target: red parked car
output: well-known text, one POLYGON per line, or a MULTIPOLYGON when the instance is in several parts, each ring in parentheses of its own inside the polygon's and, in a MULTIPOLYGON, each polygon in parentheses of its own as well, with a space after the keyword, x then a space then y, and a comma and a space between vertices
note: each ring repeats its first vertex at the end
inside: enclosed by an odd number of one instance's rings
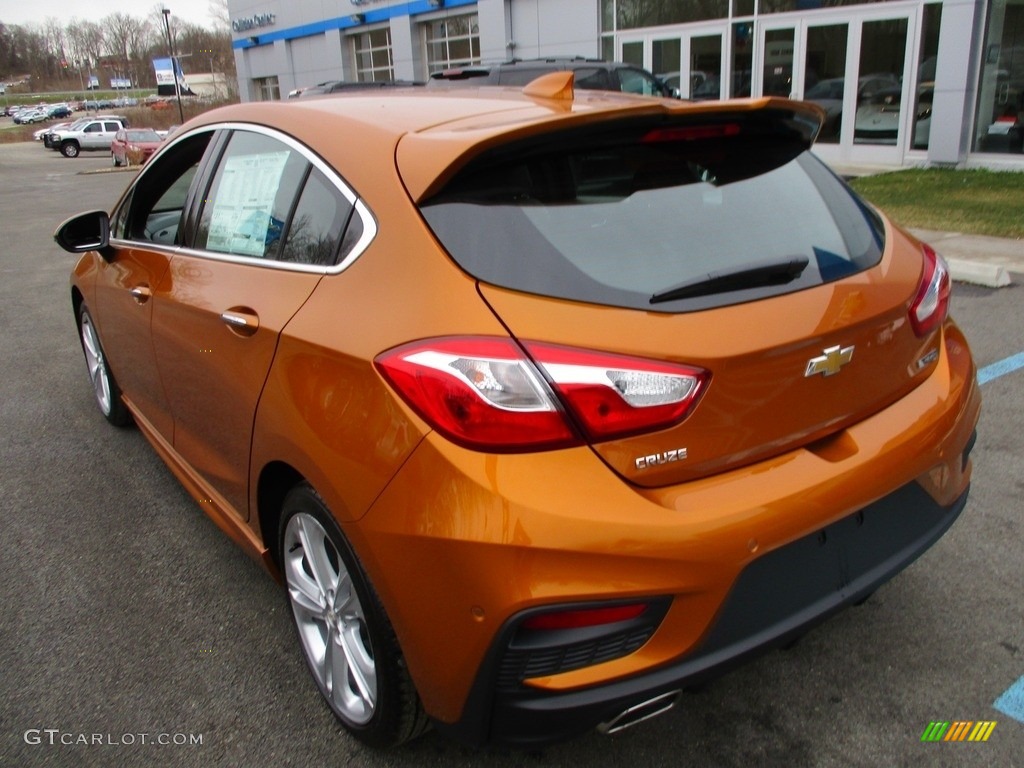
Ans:
POLYGON ((111 154, 113 166, 123 166, 140 165, 146 162, 149 158, 162 143, 163 139, 153 128, 132 128, 118 130, 111 145, 111 154))

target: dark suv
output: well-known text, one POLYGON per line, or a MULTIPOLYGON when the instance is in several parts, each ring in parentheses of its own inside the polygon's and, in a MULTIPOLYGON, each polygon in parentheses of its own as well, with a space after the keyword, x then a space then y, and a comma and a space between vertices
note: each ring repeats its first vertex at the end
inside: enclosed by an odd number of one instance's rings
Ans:
POLYGON ((361 82, 341 80, 322 82, 314 86, 296 89, 289 94, 289 98, 306 97, 341 92, 370 90, 395 87, 409 87, 422 86, 423 82, 401 80, 397 81, 371 81, 361 82))
POLYGON ((550 72, 572 70, 574 74, 574 87, 578 89, 608 90, 660 97, 679 97, 679 93, 645 70, 626 63, 576 57, 556 57, 542 59, 514 60, 488 65, 469 65, 436 72, 431 75, 428 86, 451 85, 494 85, 523 86, 540 76, 550 72))

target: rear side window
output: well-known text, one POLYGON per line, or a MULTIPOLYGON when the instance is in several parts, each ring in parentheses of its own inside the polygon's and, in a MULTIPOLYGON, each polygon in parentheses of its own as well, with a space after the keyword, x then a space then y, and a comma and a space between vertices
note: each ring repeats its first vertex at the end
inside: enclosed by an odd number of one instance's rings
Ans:
POLYGON ((326 179, 322 172, 314 168, 308 176, 289 226, 281 259, 288 262, 329 266, 335 263, 342 237, 353 212, 353 207, 337 188, 326 179))
POLYGON ((574 69, 574 87, 582 89, 605 90, 609 90, 613 88, 607 70, 600 68, 592 68, 580 67, 574 69))
POLYGON ((280 248, 284 224, 308 169, 308 161, 275 139, 259 134, 240 131, 233 134, 221 160, 203 207, 195 247, 220 253, 259 258, 276 258, 280 248))
POLYGON ((223 254, 298 264, 324 266, 336 265, 340 253, 346 253, 362 234, 361 221, 353 215, 354 205, 330 179, 299 151, 274 137, 250 131, 236 130, 232 134, 218 165, 201 211, 195 243, 196 248, 223 254))
POLYGON ((441 192, 421 205, 422 214, 442 244, 464 270, 486 283, 546 296, 661 312, 683 312, 759 299, 840 279, 875 265, 882 255, 882 222, 840 180, 807 151, 809 130, 794 113, 771 114, 765 111, 696 122, 634 121, 596 129, 573 130, 491 150, 462 169, 441 192), (707 284, 712 276, 743 274, 740 280, 719 279, 712 286, 680 291, 679 287, 707 284))
POLYGON ((511 67, 500 69, 497 80, 498 84, 506 86, 524 86, 540 76, 551 72, 558 71, 556 67, 548 68, 538 68, 511 67))
POLYGON ((659 96, 663 95, 663 90, 659 85, 651 76, 644 72, 638 70, 627 68, 622 68, 617 71, 620 87, 623 92, 649 96, 659 96))

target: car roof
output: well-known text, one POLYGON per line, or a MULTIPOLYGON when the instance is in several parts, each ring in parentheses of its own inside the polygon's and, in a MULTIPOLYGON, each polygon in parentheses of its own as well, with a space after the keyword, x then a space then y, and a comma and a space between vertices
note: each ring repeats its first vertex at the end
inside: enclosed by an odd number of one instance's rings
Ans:
POLYGON ((383 168, 398 166, 409 194, 418 201, 426 197, 469 159, 494 144, 551 130, 557 123, 567 127, 621 117, 666 114, 693 114, 764 109, 774 106, 806 116, 811 122, 819 122, 824 113, 816 105, 775 98, 714 102, 688 102, 582 89, 571 93, 572 72, 559 72, 542 76, 524 88, 494 87, 432 90, 420 88, 359 91, 317 98, 235 104, 208 111, 187 123, 179 137, 198 126, 225 123, 248 123, 269 126, 290 135, 320 153, 328 163, 343 171, 354 188, 377 185, 383 168), (560 85, 571 84, 567 95, 560 85))

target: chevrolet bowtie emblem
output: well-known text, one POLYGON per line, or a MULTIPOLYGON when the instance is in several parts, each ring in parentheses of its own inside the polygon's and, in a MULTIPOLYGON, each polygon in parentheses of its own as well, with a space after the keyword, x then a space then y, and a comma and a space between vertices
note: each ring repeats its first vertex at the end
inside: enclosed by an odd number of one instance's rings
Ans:
POLYGON ((826 377, 838 373, 843 365, 849 363, 852 359, 854 346, 845 347, 835 346, 824 350, 823 354, 808 361, 805 373, 805 377, 821 374, 826 377))

